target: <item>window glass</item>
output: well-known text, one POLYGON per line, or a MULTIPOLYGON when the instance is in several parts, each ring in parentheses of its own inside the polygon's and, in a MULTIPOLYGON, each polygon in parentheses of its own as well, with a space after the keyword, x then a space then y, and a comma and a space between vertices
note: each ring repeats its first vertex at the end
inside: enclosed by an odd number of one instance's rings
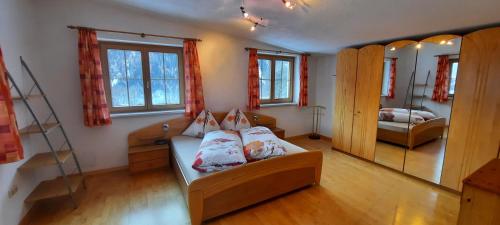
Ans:
POLYGON ((384 60, 384 64, 382 89, 381 96, 386 96, 388 95, 390 71, 390 64, 391 64, 390 60, 384 60))
POLYGON ((265 100, 269 100, 271 97, 271 60, 264 59, 260 59, 258 60, 259 68, 260 89, 260 98, 265 100))
POLYGON ((294 60, 293 57, 280 56, 270 55, 259 55, 259 61, 258 59, 259 67, 260 89, 260 98, 263 103, 275 103, 292 102, 292 92, 294 60))
POLYGON ((142 71, 141 55, 141 51, 134 51, 114 49, 108 49, 108 55, 109 75, 111 87, 112 101, 112 107, 120 107, 143 106, 145 105, 144 96, 144 91, 142 71))
POLYGON ((454 95, 455 91, 455 87, 457 74, 458 70, 458 62, 453 62, 451 65, 450 75, 449 92, 450 95, 454 95))
POLYGON ((179 77, 178 58, 177 54, 172 53, 150 52, 149 53, 150 71, 152 104, 157 105, 180 104, 180 92, 179 88, 180 84, 179 77))

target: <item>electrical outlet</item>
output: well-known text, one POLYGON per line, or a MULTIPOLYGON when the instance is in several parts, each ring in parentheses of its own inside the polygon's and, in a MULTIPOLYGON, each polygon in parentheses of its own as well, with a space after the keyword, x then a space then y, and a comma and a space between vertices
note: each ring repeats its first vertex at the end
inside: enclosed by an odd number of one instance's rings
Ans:
POLYGON ((8 193, 8 197, 11 198, 18 192, 18 187, 17 185, 13 185, 9 190, 8 193))

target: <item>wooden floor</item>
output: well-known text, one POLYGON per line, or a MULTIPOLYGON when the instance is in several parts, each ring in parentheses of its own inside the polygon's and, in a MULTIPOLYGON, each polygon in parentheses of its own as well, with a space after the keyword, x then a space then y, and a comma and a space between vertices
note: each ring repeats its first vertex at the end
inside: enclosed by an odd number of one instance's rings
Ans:
POLYGON ((418 146, 411 150, 407 150, 405 156, 405 148, 395 145, 379 141, 376 142, 375 162, 397 170, 404 171, 405 173, 439 184, 443 165, 446 142, 446 138, 442 139, 437 139, 428 143, 418 146), (406 160, 404 159, 406 155, 406 160))
MULTIPOLYGON (((324 151, 324 161, 321 185, 311 187, 217 218, 206 223, 213 225, 287 225, 291 224, 358 225, 387 225, 391 224, 412 225, 455 225, 459 208, 459 196, 379 166, 330 150, 330 142, 322 140, 316 141, 302 138, 291 141, 308 149, 324 151)), ((87 224, 92 225, 177 225, 190 224, 186 206, 174 176, 170 171, 161 170, 131 176, 125 171, 115 172, 87 177, 88 190, 79 192, 80 207, 73 211, 70 204, 63 199, 53 200, 39 205, 33 209, 25 224, 38 225, 54 224, 75 225, 87 224)))

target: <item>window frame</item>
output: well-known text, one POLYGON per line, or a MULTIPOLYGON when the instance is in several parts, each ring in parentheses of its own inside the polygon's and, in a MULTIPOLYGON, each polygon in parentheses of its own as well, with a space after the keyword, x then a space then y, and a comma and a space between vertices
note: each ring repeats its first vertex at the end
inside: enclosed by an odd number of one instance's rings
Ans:
POLYGON ((144 112, 148 112, 183 109, 185 106, 184 101, 185 93, 185 89, 183 59, 183 48, 179 47, 156 45, 129 43, 106 41, 102 41, 99 43, 103 77, 105 84, 106 98, 108 103, 108 107, 111 113, 123 113, 144 112), (107 53, 108 49, 114 49, 136 51, 141 51, 141 58, 144 96, 145 106, 113 107, 110 78, 109 74, 108 55, 107 53), (178 60, 179 86, 179 96, 180 104, 158 105, 153 105, 152 99, 150 70, 149 57, 149 52, 172 53, 177 54, 178 60))
MULTIPOLYGON (((457 63, 457 72, 455 80, 455 88, 456 86, 456 79, 458 76, 459 59, 460 58, 450 58, 449 61, 449 74, 450 82, 448 83, 451 83, 452 73, 453 64, 456 63, 457 63)), ((455 93, 451 94, 450 95, 451 85, 449 85, 448 90, 448 96, 452 98, 454 97, 455 93)))
MULTIPOLYGON (((270 99, 262 99, 260 94, 260 100, 261 104, 266 104, 287 103, 293 103, 294 92, 295 72, 295 57, 291 56, 276 55, 264 54, 257 54, 258 60, 263 59, 271 61, 271 82, 270 99), (276 60, 287 61, 290 63, 290 75, 289 90, 289 94, 288 98, 276 99, 274 98, 275 94, 275 65, 276 60)), ((259 88, 261 80, 259 75, 259 88)))
POLYGON ((384 61, 382 75, 383 75, 382 78, 381 95, 379 96, 384 97, 388 97, 389 95, 389 88, 391 68, 391 59, 387 58, 384 58, 384 61), (387 67, 388 69, 388 73, 386 74, 386 67, 387 63, 389 66, 387 67), (384 89, 384 87, 386 84, 387 89, 384 89))

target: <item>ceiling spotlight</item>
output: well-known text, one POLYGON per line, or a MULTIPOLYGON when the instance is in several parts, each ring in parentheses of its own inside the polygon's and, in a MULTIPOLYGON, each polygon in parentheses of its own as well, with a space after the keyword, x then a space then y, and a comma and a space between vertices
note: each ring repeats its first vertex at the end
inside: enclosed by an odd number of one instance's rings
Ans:
POLYGON ((416 46, 417 49, 420 49, 422 46, 421 42, 420 44, 419 42, 416 46))
POLYGON ((440 43, 440 45, 442 45, 446 44, 446 41, 444 40, 443 39, 440 43))
POLYGON ((453 45, 453 42, 451 41, 446 42, 447 45, 453 45))
POLYGON ((252 32, 256 30, 257 24, 256 22, 254 25, 250 27, 250 31, 252 31, 252 32))
POLYGON ((293 9, 295 6, 296 5, 289 0, 282 0, 283 4, 284 2, 285 7, 287 7, 289 9, 293 9))
POLYGON ((243 16, 244 18, 248 18, 249 16, 250 15, 246 12, 243 12, 243 16))
POLYGON ((391 51, 395 51, 396 49, 396 47, 393 47, 389 50, 391 51))
POLYGON ((246 12, 244 7, 242 5, 240 8, 242 14, 244 18, 248 18, 249 16, 250 15, 246 12))

